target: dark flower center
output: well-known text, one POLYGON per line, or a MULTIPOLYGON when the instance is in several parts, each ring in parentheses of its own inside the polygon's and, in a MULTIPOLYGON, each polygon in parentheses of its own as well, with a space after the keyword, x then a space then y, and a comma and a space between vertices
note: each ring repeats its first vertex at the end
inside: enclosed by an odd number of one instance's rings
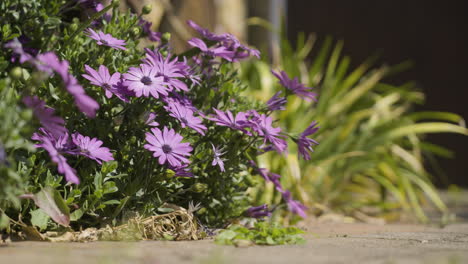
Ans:
POLYGON ((166 154, 170 153, 171 151, 172 153, 172 149, 171 146, 170 146, 166 144, 165 143, 162 147, 162 151, 166 154))
POLYGON ((183 118, 180 118, 180 121, 185 124, 188 124, 188 122, 186 118, 185 117, 181 117, 183 118))
POLYGON ((103 39, 102 39, 99 41, 105 45, 109 44, 107 40, 103 39))
POLYGON ((145 85, 150 85, 152 82, 151 78, 147 76, 145 76, 141 78, 141 82, 145 85))
POLYGON ((102 87, 105 89, 110 89, 111 87, 109 84, 105 83, 101 85, 103 86, 102 87))

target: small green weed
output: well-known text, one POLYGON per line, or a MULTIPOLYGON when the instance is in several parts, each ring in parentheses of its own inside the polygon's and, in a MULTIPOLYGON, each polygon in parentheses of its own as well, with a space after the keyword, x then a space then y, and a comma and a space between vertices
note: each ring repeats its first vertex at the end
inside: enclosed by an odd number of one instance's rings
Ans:
POLYGON ((234 225, 218 234, 215 240, 216 243, 226 245, 236 245, 236 246, 249 244, 264 245, 269 245, 304 244, 306 241, 302 235, 304 231, 296 227, 283 227, 276 223, 262 222, 256 222, 253 228, 249 228, 238 225, 234 225))

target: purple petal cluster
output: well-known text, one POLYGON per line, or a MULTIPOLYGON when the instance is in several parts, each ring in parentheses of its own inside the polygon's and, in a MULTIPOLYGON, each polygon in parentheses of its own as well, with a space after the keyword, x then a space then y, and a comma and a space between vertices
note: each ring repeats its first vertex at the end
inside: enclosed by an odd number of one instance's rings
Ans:
POLYGON ((305 160, 310 160, 311 157, 309 152, 313 152, 313 150, 312 146, 320 144, 318 142, 312 139, 311 139, 307 137, 315 133, 316 133, 319 128, 316 121, 313 121, 299 136, 297 140, 298 150, 300 158, 301 157, 305 160))
POLYGON ((307 218, 306 210, 308 208, 298 201, 293 199, 290 191, 284 189, 281 184, 279 180, 281 176, 277 174, 269 172, 266 168, 260 168, 256 165, 254 161, 249 161, 249 165, 253 168, 255 172, 262 176, 267 182, 272 182, 278 192, 280 192, 284 200, 288 206, 289 211, 298 215, 303 218, 307 218))
POLYGON ((213 153, 213 157, 212 166, 216 166, 217 165, 219 166, 221 171, 224 172, 225 172, 224 163, 225 160, 220 157, 226 153, 224 152, 223 152, 217 147, 216 147, 212 144, 213 153))
POLYGON ((167 127, 164 127, 163 131, 157 128, 152 128, 151 133, 147 132, 146 134, 146 141, 150 144, 145 144, 144 147, 146 149, 153 152, 153 157, 158 157, 161 165, 168 163, 173 167, 179 167, 190 162, 186 156, 190 156, 190 152, 193 150, 189 143, 182 143, 183 137, 172 129, 169 130, 167 127))
POLYGON ((72 140, 76 147, 74 151, 78 154, 87 157, 96 161, 97 163, 102 164, 103 160, 105 162, 113 160, 113 156, 109 149, 105 147, 102 147, 103 142, 96 138, 91 138, 87 136, 84 136, 78 133, 74 133, 72 136, 72 140))
POLYGON ((91 84, 98 86, 104 89, 106 97, 110 98, 114 95, 124 102, 130 102, 127 96, 131 94, 126 88, 126 87, 122 85, 121 78, 121 74, 117 72, 111 75, 110 74, 108 69, 105 65, 100 65, 98 71, 95 70, 89 66, 85 64, 85 70, 87 74, 82 74, 82 76, 91 82, 91 84))
POLYGON ((41 124, 45 130, 49 132, 55 137, 57 138, 64 134, 69 131, 64 127, 65 123, 64 119, 58 116, 54 115, 55 109, 46 106, 44 101, 43 101, 36 96, 32 97, 28 96, 23 99, 23 103, 27 106, 32 109, 34 114, 41 124))
POLYGON ((285 110, 285 104, 287 103, 287 99, 284 97, 280 97, 280 96, 282 92, 280 91, 276 93, 275 94, 272 98, 267 101, 267 106, 269 111, 281 110, 285 110))
POLYGON ((129 90, 134 92, 137 97, 141 97, 142 96, 146 97, 153 96, 154 98, 158 98, 161 96, 167 96, 170 90, 164 81, 164 76, 156 76, 157 69, 146 64, 142 64, 139 68, 131 67, 127 73, 123 74, 125 80, 123 84, 128 87, 129 90))
POLYGON ((25 44, 30 41, 29 40, 28 38, 23 35, 24 36, 18 37, 20 38, 15 38, 4 45, 5 48, 8 48, 12 50, 13 54, 12 59, 11 57, 11 62, 16 62, 17 60, 22 64, 33 59, 38 53, 38 50, 36 49, 24 47, 24 43, 25 44))
POLYGON ((229 127, 232 129, 244 131, 246 131, 242 128, 244 128, 247 120, 246 115, 244 112, 240 112, 236 114, 236 116, 233 115, 231 111, 228 110, 224 112, 220 110, 216 109, 212 109, 217 113, 210 118, 209 117, 210 120, 215 122, 218 126, 224 126, 229 127))
POLYGON ((181 104, 176 102, 173 102, 164 107, 169 113, 169 115, 179 120, 183 128, 188 127, 192 128, 193 129, 202 135, 205 135, 205 131, 208 129, 202 124, 202 120, 198 117, 194 116, 194 112, 189 108, 181 104))
POLYGON ((39 70, 48 74, 57 73, 61 78, 66 89, 74 98, 75 103, 79 109, 89 117, 95 117, 96 112, 99 108, 99 104, 92 98, 88 96, 82 86, 78 82, 75 77, 68 72, 69 68, 69 64, 67 60, 60 61, 56 54, 52 52, 48 52, 39 54, 34 58, 29 59, 29 62, 33 65, 39 70))
POLYGON ((150 41, 157 42, 161 41, 161 36, 163 35, 159 32, 156 32, 152 31, 151 26, 152 28, 152 23, 143 19, 144 18, 140 18, 139 23, 143 31, 147 36, 147 37, 150 41))
POLYGON ((307 87, 303 84, 299 82, 298 78, 296 76, 294 79, 290 79, 287 74, 283 71, 279 72, 279 73, 272 71, 273 75, 279 79, 279 83, 293 93, 299 96, 304 98, 304 100, 309 101, 313 100, 316 101, 316 93, 309 91, 314 88, 307 87))
POLYGON ((252 218, 259 218, 270 217, 271 215, 271 211, 269 211, 268 206, 269 205, 264 204, 262 205, 248 208, 245 212, 245 215, 252 218))
POLYGON ((124 40, 120 40, 115 38, 110 34, 102 33, 104 32, 100 31, 97 32, 90 28, 89 28, 85 30, 85 31, 88 37, 89 37, 95 40, 98 45, 102 45, 110 47, 116 49, 126 50, 125 46, 126 44, 124 40))
POLYGON ((258 135, 262 136, 264 140, 264 144, 271 143, 274 147, 279 153, 286 151, 287 147, 287 142, 283 138, 284 136, 280 134, 281 128, 277 127, 273 127, 272 123, 273 121, 272 117, 261 114, 256 120, 254 124, 253 128, 258 134, 258 135))
POLYGON ((104 161, 110 161, 114 159, 108 148, 102 147, 103 141, 85 136, 78 133, 73 133, 71 141, 68 132, 57 137, 43 128, 39 128, 39 132, 33 134, 32 139, 41 142, 35 145, 36 147, 45 149, 49 154, 52 161, 58 165, 58 172, 64 175, 66 180, 79 185, 79 179, 76 174, 76 170, 74 169, 68 164, 64 154, 79 155, 87 157, 94 160, 100 164, 104 161))
POLYGON ((250 56, 254 56, 260 59, 260 52, 257 50, 244 45, 232 34, 217 34, 213 33, 190 20, 188 20, 187 23, 190 27, 197 31, 202 37, 208 40, 218 42, 213 48, 208 48, 207 46, 201 39, 195 38, 189 41, 189 44, 195 47, 197 47, 206 55, 214 57, 216 56, 221 57, 229 61, 235 62, 250 56))

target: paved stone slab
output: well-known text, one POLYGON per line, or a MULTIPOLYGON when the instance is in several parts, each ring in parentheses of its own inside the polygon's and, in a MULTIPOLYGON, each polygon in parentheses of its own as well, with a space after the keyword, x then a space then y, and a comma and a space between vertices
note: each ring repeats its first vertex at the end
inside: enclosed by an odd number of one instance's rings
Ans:
POLYGON ((298 263, 351 263, 414 264, 457 264, 468 263, 468 224, 456 224, 448 226, 442 229, 418 225, 387 225, 351 224, 323 224, 313 223, 308 225, 307 244, 299 246, 276 246, 272 247, 258 246, 243 248, 216 245, 211 240, 199 241, 165 242, 161 241, 72 243, 18 242, 0 248, 0 264, 14 264, 18 263, 39 264, 63 264, 144 263, 224 263, 228 264, 243 263, 287 264, 298 263))

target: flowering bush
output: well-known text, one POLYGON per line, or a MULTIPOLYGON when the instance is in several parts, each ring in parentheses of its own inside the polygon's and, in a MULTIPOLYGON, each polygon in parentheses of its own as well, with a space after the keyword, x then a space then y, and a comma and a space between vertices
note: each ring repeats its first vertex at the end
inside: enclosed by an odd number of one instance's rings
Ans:
MULTIPOLYGON (((2 72, 19 72, 5 89, 17 99, 12 107, 0 110, 16 115, 18 110, 31 109, 34 117, 30 127, 36 131, 31 135, 25 130, 22 134, 27 143, 31 138, 36 150, 16 152, 21 146, 9 144, 4 147, 9 160, 19 164, 13 168, 25 184, 16 189, 32 200, 23 200, 21 211, 24 219, 44 229, 55 227, 51 220, 39 226, 39 216, 44 217, 42 210, 58 223, 77 227, 115 224, 125 217, 135 215, 154 215, 160 213, 164 202, 187 206, 192 200, 203 207, 196 215, 206 225, 220 225, 230 218, 241 216, 250 205, 246 190, 256 182, 256 174, 273 183, 291 211, 305 218, 305 207, 291 196, 281 185, 280 176, 256 165, 256 157, 266 152, 275 151, 281 155, 286 152, 288 135, 296 142, 302 156, 307 159, 315 141, 307 137, 317 130, 315 122, 298 137, 289 135, 275 124, 271 113, 284 108, 287 99, 278 93, 265 104, 241 95, 246 88, 238 78, 235 62, 260 55, 258 51, 242 44, 232 34, 213 34, 189 20, 188 25, 202 37, 190 39, 191 50, 179 55, 173 54, 166 35, 151 31, 150 25, 142 17, 129 13, 118 13, 118 0, 105 7, 91 0, 58 1, 36 0, 15 1, 5 0, 0 5, 2 15, 0 65, 2 72), (53 197, 60 212, 57 216, 47 211, 38 196, 53 197), (155 42, 152 46, 142 49, 138 43, 142 37, 155 42)), ((296 94, 308 100, 315 99, 315 94, 302 84, 282 73, 274 73, 285 88, 285 95, 296 94)), ((2 210, 11 218, 18 218, 18 208, 4 205, 2 210)), ((1 190, 8 188, 9 182, 2 183, 1 190)), ((2 142, 9 131, 2 131, 2 142)))

